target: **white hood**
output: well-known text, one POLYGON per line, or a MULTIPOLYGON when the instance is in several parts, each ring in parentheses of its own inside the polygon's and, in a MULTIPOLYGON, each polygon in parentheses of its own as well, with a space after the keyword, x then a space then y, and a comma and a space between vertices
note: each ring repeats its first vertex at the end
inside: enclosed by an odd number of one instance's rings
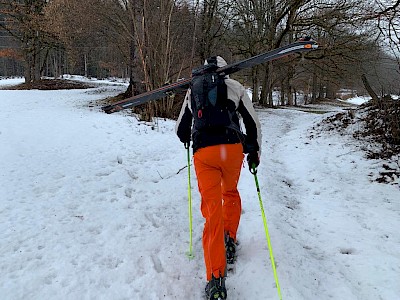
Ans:
MULTIPOLYGON (((227 65, 227 63, 221 56, 217 56, 217 66, 220 67, 218 68, 223 67, 227 65)), ((207 65, 208 64, 207 60, 205 60, 204 65, 207 65)))

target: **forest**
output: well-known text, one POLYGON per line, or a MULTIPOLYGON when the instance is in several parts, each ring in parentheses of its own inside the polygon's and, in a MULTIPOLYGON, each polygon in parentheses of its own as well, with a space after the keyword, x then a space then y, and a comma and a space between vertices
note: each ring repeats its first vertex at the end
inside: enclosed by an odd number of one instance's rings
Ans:
MULTIPOLYGON (((230 62, 250 57, 295 41, 308 35, 318 42, 319 49, 306 54, 293 56, 255 67, 248 71, 238 73, 235 77, 253 91, 253 102, 262 106, 285 105, 297 105, 300 100, 304 103, 311 103, 321 98, 343 98, 366 93, 366 89, 378 98, 389 94, 400 94, 400 53, 399 48, 400 26, 399 1, 369 0, 234 0, 141 0, 137 1, 121 0, 33 0, 5 1, 0 2, 0 77, 24 76, 26 83, 33 83, 49 77, 58 78, 65 74, 75 74, 99 78, 119 77, 129 80, 129 87, 122 97, 126 97, 159 87, 167 83, 190 77, 192 69, 198 66, 210 55, 220 55, 230 62), (274 92, 279 93, 279 103, 273 101, 274 92)), ((148 109, 166 117, 174 117, 181 98, 172 97, 149 105, 148 109)))

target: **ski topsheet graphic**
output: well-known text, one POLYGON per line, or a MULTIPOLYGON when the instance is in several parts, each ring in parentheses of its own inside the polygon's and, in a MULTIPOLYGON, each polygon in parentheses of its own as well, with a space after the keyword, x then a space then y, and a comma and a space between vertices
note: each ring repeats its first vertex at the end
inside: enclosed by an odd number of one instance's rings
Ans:
MULTIPOLYGON (((229 64, 214 71, 221 75, 228 75, 253 66, 284 57, 291 54, 313 50, 319 48, 315 41, 309 40, 311 41, 299 41, 258 55, 235 63, 229 64)), ((106 106, 102 107, 103 111, 109 114, 125 109, 137 106, 152 100, 156 100, 164 97, 171 93, 182 91, 190 87, 191 78, 187 79, 183 79, 171 84, 140 94, 106 106)), ((208 71, 206 65, 205 68, 200 68, 195 71, 197 75, 208 71)))

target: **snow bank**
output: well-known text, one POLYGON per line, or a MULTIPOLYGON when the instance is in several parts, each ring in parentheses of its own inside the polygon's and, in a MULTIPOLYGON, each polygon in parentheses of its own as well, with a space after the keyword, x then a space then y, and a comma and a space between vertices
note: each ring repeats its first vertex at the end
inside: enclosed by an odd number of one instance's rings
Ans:
POLYGON ((364 103, 369 101, 372 98, 365 96, 357 96, 359 97, 355 97, 347 99, 346 102, 353 104, 360 105, 364 103))
POLYGON ((25 82, 24 78, 10 78, 4 79, 0 77, 0 89, 5 87, 17 85, 25 82))

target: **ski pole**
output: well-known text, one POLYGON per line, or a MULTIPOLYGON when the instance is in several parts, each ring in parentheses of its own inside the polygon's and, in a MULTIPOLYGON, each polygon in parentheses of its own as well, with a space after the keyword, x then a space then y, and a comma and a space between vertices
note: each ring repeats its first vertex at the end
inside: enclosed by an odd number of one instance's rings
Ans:
POLYGON ((190 163, 190 148, 189 150, 190 143, 185 143, 184 145, 187 150, 187 157, 188 177, 188 200, 189 220, 189 250, 187 253, 187 255, 189 259, 193 259, 194 258, 192 240, 192 205, 191 186, 191 182, 190 163))
POLYGON ((271 242, 268 228, 267 221, 265 214, 261 197, 260 189, 258 180, 257 176, 257 172, 255 164, 253 164, 251 169, 250 171, 254 176, 260 206, 261 210, 264 227, 267 241, 268 245, 269 253, 275 281, 278 293, 279 299, 282 300, 282 297, 279 283, 273 253, 272 246, 271 242))

